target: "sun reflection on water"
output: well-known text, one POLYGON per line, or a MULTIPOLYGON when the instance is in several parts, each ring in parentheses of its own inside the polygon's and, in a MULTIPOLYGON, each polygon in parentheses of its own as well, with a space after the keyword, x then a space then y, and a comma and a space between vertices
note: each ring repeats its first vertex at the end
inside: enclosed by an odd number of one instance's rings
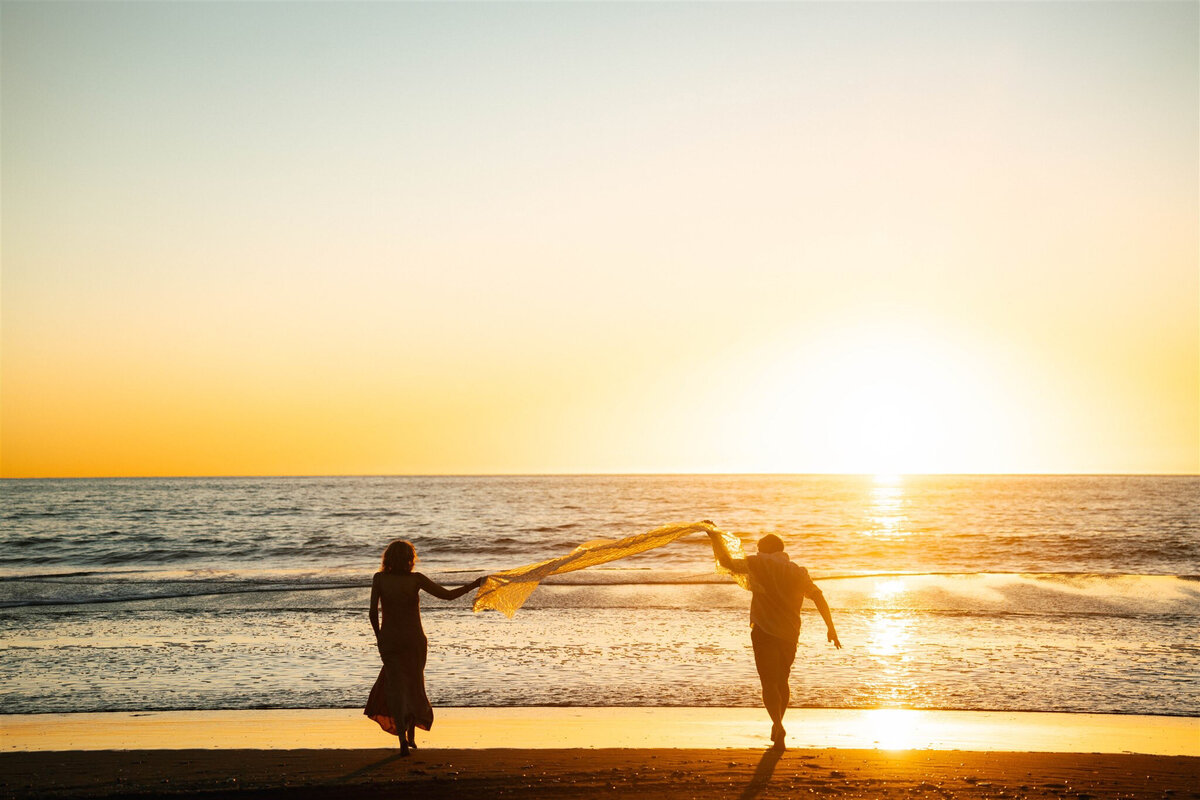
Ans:
POLYGON ((869 688, 872 703, 899 709, 911 702, 915 687, 910 670, 912 629, 914 622, 912 616, 905 612, 879 612, 869 621, 864 644, 868 661, 867 671, 864 675, 864 688, 869 688))
POLYGON ((891 599, 905 591, 906 585, 904 580, 897 578, 877 580, 874 585, 872 597, 879 599, 891 599))
POLYGON ((866 645, 868 654, 874 657, 897 656, 902 663, 909 659, 907 646, 911 637, 910 630, 913 621, 907 615, 889 614, 878 614, 870 623, 866 645))
POLYGON ((867 533, 872 536, 883 539, 893 539, 907 536, 909 532, 905 527, 908 517, 903 513, 905 498, 904 487, 898 478, 877 476, 874 485, 870 490, 869 502, 867 513, 871 526, 867 533))

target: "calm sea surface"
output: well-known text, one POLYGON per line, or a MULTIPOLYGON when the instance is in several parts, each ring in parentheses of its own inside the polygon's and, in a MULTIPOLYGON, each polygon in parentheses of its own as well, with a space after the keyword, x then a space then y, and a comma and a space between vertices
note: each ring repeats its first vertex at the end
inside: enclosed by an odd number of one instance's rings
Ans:
MULTIPOLYGON (((911 477, 893 480, 835 476, 582 476, 578 477, 9 480, 0 483, 0 713, 173 709, 352 707, 362 704, 379 666, 365 612, 371 575, 388 540, 407 537, 419 548, 419 569, 446 584, 562 554, 586 540, 629 536, 668 523, 709 518, 751 542, 768 531, 783 534, 794 560, 807 566, 829 599, 845 650, 828 647, 819 617, 808 608, 793 683, 794 706, 1039 710, 1197 715, 1200 693, 1200 477, 911 477)), ((434 705, 627 705, 752 706, 760 703, 746 627, 749 594, 714 574, 707 539, 699 536, 612 565, 560 577, 538 589, 514 619, 470 612, 469 597, 451 604, 425 598, 422 612, 431 644, 427 683, 434 705)))

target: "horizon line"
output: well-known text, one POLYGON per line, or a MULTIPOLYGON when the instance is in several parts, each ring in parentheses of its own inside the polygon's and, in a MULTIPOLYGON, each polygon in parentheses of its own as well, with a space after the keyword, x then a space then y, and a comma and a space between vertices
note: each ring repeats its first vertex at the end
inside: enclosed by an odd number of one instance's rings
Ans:
POLYGON ((633 477, 866 477, 870 478, 887 477, 895 478, 916 477, 1200 477, 1200 472, 910 472, 634 472, 615 471, 611 472, 582 472, 410 473, 374 473, 214 474, 120 475, 56 476, 0 476, 0 481, 47 480, 175 480, 198 479, 229 480, 254 479, 361 478, 550 478, 633 477))

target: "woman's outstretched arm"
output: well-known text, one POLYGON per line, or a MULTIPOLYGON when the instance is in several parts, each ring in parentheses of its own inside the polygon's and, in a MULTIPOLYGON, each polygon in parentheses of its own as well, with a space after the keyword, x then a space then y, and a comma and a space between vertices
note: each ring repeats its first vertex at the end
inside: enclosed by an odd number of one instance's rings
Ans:
POLYGON ((454 589, 446 589, 430 579, 423 574, 417 573, 419 587, 428 593, 443 600, 452 600, 462 596, 468 592, 481 586, 485 579, 485 575, 469 583, 454 589))

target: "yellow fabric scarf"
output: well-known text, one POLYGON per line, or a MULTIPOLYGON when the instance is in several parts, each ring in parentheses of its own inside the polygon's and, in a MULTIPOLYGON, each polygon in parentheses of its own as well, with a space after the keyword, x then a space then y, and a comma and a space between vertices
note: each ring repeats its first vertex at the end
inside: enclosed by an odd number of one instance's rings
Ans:
MULTIPOLYGON (((511 618, 541 581, 550 576, 579 570, 603 564, 665 545, 690 534, 698 532, 719 534, 720 542, 732 559, 744 559, 745 555, 740 541, 737 536, 720 530, 707 520, 693 523, 678 523, 657 528, 647 532, 617 540, 595 540, 580 545, 566 555, 490 575, 477 592, 473 606, 475 612, 490 609, 498 610, 511 618)), ((717 572, 729 574, 744 588, 749 589, 747 576, 730 572, 717 564, 717 572)))

